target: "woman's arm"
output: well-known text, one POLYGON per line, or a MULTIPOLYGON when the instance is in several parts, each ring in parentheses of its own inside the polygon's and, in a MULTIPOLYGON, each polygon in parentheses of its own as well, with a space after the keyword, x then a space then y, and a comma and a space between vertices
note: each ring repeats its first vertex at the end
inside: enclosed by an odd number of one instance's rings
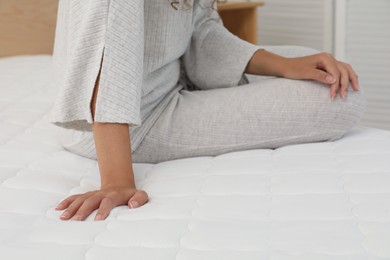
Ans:
POLYGON ((276 54, 274 54, 265 50, 257 50, 254 54, 247 65, 245 73, 257 75, 270 76, 276 76, 294 79, 309 79, 318 81, 330 85, 330 96, 334 99, 336 95, 337 91, 339 91, 341 97, 345 97, 349 84, 350 80, 352 84, 352 88, 357 92, 359 89, 357 75, 349 64, 337 60, 330 54, 325 52, 296 58, 286 58, 276 54))
MULTIPOLYGON (((135 188, 134 176, 133 174, 129 128, 128 124, 102 123, 93 123, 92 125, 94 136, 96 150, 100 173, 101 179, 101 188, 113 186, 123 186, 135 188)), ((100 76, 98 77, 91 103, 92 116, 94 117, 100 76)))
POLYGON ((217 10, 217 1, 212 2, 213 6, 210 6, 210 0, 199 0, 194 2, 193 21, 193 30, 191 39, 182 58, 184 67, 189 80, 200 89, 205 90, 219 88, 226 88, 238 86, 244 80, 244 70, 255 51, 261 49, 262 47, 250 43, 241 39, 232 33, 224 26, 217 10))
MULTIPOLYGON (((56 209, 61 210, 67 208, 60 218, 66 220, 70 219, 75 220, 84 220, 93 210, 98 209, 95 220, 101 220, 107 217, 112 208, 121 205, 128 205, 132 208, 138 207, 144 204, 148 201, 148 196, 145 191, 136 189, 132 165, 132 158, 130 137, 128 124, 106 123, 93 123, 92 125, 100 174, 101 178, 101 185, 100 190, 88 192, 84 194, 79 194, 71 196, 61 202, 56 209)), ((100 72, 96 82, 91 104, 91 111, 94 119, 100 76, 100 72)))

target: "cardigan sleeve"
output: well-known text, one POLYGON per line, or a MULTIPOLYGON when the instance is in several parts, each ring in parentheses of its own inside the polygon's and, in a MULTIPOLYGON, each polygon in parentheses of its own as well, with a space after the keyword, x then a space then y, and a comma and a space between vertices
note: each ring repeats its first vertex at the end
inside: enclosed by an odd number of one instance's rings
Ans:
POLYGON ((92 131, 93 118, 90 106, 94 88, 100 68, 101 72, 95 112, 95 122, 116 123, 127 123, 131 128, 141 125, 141 114, 140 109, 143 77, 144 49, 144 6, 143 1, 133 0, 126 1, 108 0, 59 0, 58 15, 53 56, 53 63, 56 82, 59 88, 58 94, 50 114, 50 121, 58 126, 71 129, 92 131))
POLYGON ((246 66, 255 52, 263 48, 243 40, 229 32, 223 25, 218 13, 216 0, 213 7, 210 0, 200 0, 195 2, 194 7, 194 28, 192 37, 189 45, 182 58, 184 67, 189 80, 200 89, 210 89, 236 86, 240 84, 245 77, 244 73, 246 66))

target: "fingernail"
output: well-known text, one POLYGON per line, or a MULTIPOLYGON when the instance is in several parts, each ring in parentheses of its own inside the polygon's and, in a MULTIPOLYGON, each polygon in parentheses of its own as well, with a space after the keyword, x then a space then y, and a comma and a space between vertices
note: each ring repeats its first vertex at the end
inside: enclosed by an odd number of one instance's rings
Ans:
POLYGON ((95 220, 102 220, 103 216, 101 214, 97 214, 95 218, 95 220))
POLYGON ((330 75, 327 75, 326 78, 326 80, 330 83, 334 82, 334 78, 330 75))
POLYGON ((69 212, 65 212, 59 217, 63 218, 67 218, 69 214, 67 213, 69 212))
POLYGON ((140 204, 136 201, 131 201, 130 204, 131 208, 137 208, 139 205, 140 204))
POLYGON ((335 97, 333 96, 331 96, 331 100, 334 101, 335 97))

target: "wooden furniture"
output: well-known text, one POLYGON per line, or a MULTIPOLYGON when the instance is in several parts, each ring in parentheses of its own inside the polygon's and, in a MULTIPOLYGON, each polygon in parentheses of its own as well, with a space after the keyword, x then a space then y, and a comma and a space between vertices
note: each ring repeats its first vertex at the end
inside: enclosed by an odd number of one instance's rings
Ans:
POLYGON ((0 57, 27 54, 51 54, 53 50, 55 27, 57 12, 58 0, 0 0, 0 57))
POLYGON ((229 31, 238 36, 242 39, 255 44, 257 43, 257 7, 263 6, 265 2, 228 2, 226 3, 218 3, 218 7, 219 13, 225 26, 229 31))
MULTIPOLYGON (((35 54, 52 54, 54 43, 55 28, 57 15, 58 0, 0 0, 0 57, 16 55, 35 54)), ((218 3, 218 9, 225 26, 233 33, 237 35, 243 39, 256 44, 256 8, 264 3, 245 2, 243 3, 218 3)))

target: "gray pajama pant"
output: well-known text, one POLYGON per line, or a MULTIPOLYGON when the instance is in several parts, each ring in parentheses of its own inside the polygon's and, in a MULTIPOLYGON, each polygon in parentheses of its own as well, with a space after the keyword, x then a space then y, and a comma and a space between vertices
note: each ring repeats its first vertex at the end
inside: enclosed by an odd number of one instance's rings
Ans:
MULTIPOLYGON (((133 163, 156 163, 183 158, 201 156, 213 156, 235 151, 266 148, 276 148, 293 144, 314 142, 333 141, 342 137, 348 130, 359 122, 365 110, 366 102, 363 88, 356 92, 350 86, 346 98, 342 99, 338 95, 333 102, 330 98, 330 90, 329 85, 310 80, 294 80, 283 78, 247 75, 250 83, 234 87, 191 91, 183 89, 176 93, 166 108, 155 122, 138 147, 132 154, 133 163)), ((91 158, 96 158, 96 154, 92 132, 70 132, 71 130, 62 130, 62 144, 73 152, 91 158)), ((268 51, 287 57, 310 55, 318 51, 307 48, 295 48, 283 46, 264 46, 268 51)))

